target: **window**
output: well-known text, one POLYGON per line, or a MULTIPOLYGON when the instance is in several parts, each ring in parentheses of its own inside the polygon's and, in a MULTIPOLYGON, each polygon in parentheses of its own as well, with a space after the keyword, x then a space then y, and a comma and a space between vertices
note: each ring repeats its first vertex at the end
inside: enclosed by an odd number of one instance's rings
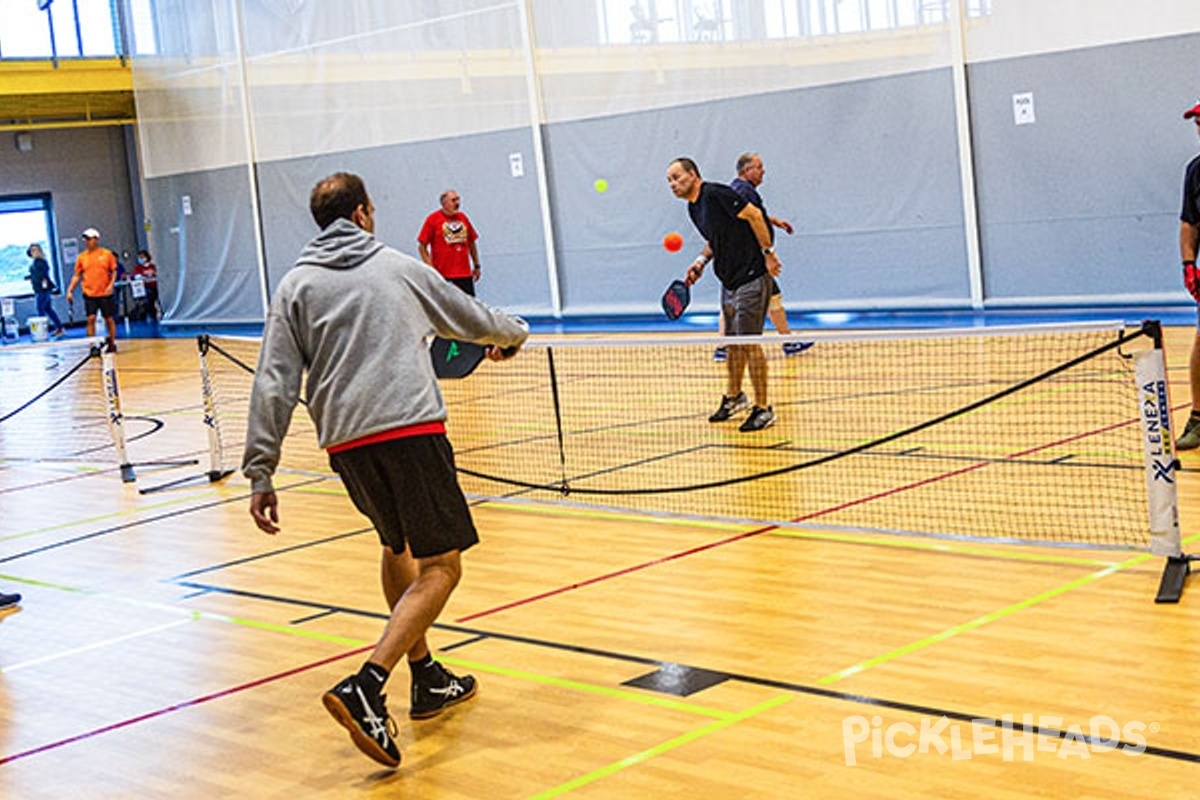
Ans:
MULTIPOLYGON (((763 0, 756 4, 739 4, 733 0, 596 0, 599 17, 601 42, 609 44, 638 44, 804 37, 868 32, 948 23, 951 12, 949 4, 960 0, 763 0)), ((992 13, 992 0, 966 0, 964 8, 968 18, 988 16, 992 13)))
POLYGON ((31 296, 32 286, 26 278, 32 261, 25 252, 32 243, 40 244, 50 264, 52 281, 62 290, 57 249, 55 245, 52 202, 49 194, 0 196, 0 297, 31 296))
MULTIPOLYGON (((104 58, 128 53, 119 36, 117 3, 125 0, 6 0, 0 0, 0 58, 104 58)), ((127 25, 133 42, 133 54, 150 55, 157 53, 154 0, 129 0, 127 25)))

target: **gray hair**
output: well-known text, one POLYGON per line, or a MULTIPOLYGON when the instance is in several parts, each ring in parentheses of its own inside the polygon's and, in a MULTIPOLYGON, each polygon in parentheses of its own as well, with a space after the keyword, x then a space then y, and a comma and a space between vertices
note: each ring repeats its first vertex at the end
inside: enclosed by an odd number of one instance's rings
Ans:
POLYGON ((736 161, 736 172, 740 175, 753 160, 760 157, 758 153, 748 151, 741 154, 736 161))

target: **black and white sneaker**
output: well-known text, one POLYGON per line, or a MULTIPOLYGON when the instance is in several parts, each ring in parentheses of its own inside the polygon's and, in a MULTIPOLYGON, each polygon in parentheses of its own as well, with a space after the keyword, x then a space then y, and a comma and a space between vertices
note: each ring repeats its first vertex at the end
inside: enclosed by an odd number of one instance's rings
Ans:
POLYGON ((323 695, 323 704, 336 721, 348 730, 356 747, 369 757, 381 764, 394 768, 400 764, 401 755, 395 741, 396 727, 386 708, 386 695, 382 694, 370 697, 360 684, 357 675, 351 675, 323 695))
POLYGON ((409 715, 411 719, 417 720, 435 717, 447 708, 467 700, 475 695, 477 686, 475 678, 469 674, 461 677, 455 675, 438 662, 434 661, 428 669, 423 670, 420 677, 414 677, 411 690, 411 705, 409 715))
POLYGON ((713 423, 727 421, 735 414, 747 408, 750 404, 745 392, 741 392, 735 397, 723 396, 719 407, 709 418, 709 422, 713 423))
POLYGON ((775 416, 772 407, 763 408, 755 405, 748 417, 738 429, 742 432, 753 432, 763 430, 774 424, 775 420, 775 416))

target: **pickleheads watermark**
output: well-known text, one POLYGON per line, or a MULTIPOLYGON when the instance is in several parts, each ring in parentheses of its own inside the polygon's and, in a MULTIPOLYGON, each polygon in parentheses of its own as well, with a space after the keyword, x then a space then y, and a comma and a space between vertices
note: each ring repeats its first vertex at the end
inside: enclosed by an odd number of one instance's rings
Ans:
POLYGON ((1128 722, 1122 725, 1107 715, 1092 716, 1085 725, 1074 723, 1064 726, 1064 718, 1055 716, 1024 714, 1018 721, 1014 715, 954 721, 943 715, 939 718, 921 718, 919 726, 905 721, 891 723, 885 727, 881 716, 868 717, 857 715, 842 719, 842 732, 846 766, 855 766, 861 756, 879 759, 886 757, 906 758, 922 755, 950 756, 954 760, 967 760, 979 756, 999 756, 1004 762, 1033 761, 1038 753, 1052 754, 1059 759, 1089 759, 1093 754, 1118 750, 1131 757, 1146 751, 1146 733, 1156 733, 1159 729, 1158 723, 1128 722))

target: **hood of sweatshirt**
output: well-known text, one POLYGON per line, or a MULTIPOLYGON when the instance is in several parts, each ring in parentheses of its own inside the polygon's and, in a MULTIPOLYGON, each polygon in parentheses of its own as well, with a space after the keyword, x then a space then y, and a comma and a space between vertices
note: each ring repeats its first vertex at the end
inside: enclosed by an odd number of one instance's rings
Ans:
POLYGON ((358 266, 385 247, 370 233, 362 229, 349 220, 342 218, 332 223, 323 230, 305 246, 296 262, 296 266, 316 266, 334 269, 351 269, 358 266))

